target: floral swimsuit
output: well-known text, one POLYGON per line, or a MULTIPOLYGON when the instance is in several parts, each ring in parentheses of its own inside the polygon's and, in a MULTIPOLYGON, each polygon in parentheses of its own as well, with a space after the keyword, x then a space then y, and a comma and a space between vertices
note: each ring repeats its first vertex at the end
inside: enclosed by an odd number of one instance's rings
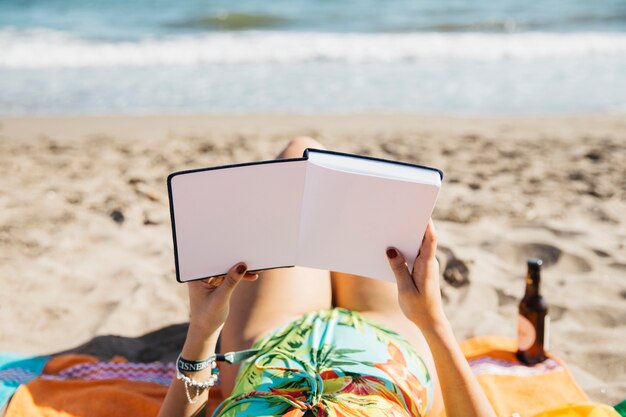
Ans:
POLYGON ((433 402, 433 382, 424 362, 409 343, 398 334, 366 319, 360 313, 338 308, 310 313, 274 332, 255 344, 260 351, 242 364, 231 396, 225 399, 214 412, 213 417, 283 416, 290 417, 310 416, 321 417, 397 417, 424 416, 433 402))

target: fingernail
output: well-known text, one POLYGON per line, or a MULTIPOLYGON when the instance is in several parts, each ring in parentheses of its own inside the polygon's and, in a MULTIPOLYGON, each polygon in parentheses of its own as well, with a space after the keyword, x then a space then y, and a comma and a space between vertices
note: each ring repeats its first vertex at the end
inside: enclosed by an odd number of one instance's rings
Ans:
POLYGON ((236 270, 238 274, 243 274, 246 270, 246 266, 242 264, 240 264, 237 268, 236 270))
POLYGON ((386 253, 388 257, 388 258, 392 259, 396 257, 398 254, 396 250, 392 248, 388 248, 390 249, 387 249, 386 253))

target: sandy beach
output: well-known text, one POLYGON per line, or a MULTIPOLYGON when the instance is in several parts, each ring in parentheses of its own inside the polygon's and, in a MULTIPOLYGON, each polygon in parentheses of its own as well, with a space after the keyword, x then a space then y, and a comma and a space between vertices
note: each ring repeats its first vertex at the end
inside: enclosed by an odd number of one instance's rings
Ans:
POLYGON ((51 353, 73 348, 101 335, 139 336, 187 320, 186 287, 176 283, 165 178, 172 171, 273 158, 291 136, 310 135, 332 149, 429 165, 444 169, 445 181, 434 215, 440 235, 440 252, 446 308, 458 338, 491 334, 515 337, 518 303, 524 291, 525 258, 537 255, 545 260, 542 288, 552 316, 551 352, 563 358, 592 400, 613 404, 626 396, 626 116, 595 115, 494 118, 392 113, 388 114, 304 115, 279 114, 105 117, 0 118, 0 350, 28 353, 51 353))

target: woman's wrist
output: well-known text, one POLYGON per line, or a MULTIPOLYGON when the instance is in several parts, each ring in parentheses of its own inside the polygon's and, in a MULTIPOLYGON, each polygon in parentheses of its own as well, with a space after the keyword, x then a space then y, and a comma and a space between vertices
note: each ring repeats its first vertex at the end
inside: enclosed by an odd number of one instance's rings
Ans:
POLYGON ((443 316, 431 319, 426 323, 415 323, 427 339, 430 337, 446 337, 453 334, 451 325, 447 318, 444 314, 443 316))
POLYGON ((181 354, 185 359, 192 360, 202 360, 214 354, 219 336, 219 328, 212 333, 208 333, 203 330, 201 331, 195 328, 190 325, 184 345, 181 354))

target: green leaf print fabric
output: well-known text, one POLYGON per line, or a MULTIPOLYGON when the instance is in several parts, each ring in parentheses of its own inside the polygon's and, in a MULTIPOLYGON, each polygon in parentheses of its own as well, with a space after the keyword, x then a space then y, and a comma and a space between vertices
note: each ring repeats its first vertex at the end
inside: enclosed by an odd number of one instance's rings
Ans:
POLYGON ((366 319, 360 313, 338 308, 310 313, 267 336, 253 346, 260 349, 258 354, 242 364, 232 395, 224 400, 213 415, 222 417, 275 416, 296 417, 304 415, 338 417, 394 417, 423 416, 432 404, 433 392, 432 380, 424 362, 409 343, 396 333, 366 319))

